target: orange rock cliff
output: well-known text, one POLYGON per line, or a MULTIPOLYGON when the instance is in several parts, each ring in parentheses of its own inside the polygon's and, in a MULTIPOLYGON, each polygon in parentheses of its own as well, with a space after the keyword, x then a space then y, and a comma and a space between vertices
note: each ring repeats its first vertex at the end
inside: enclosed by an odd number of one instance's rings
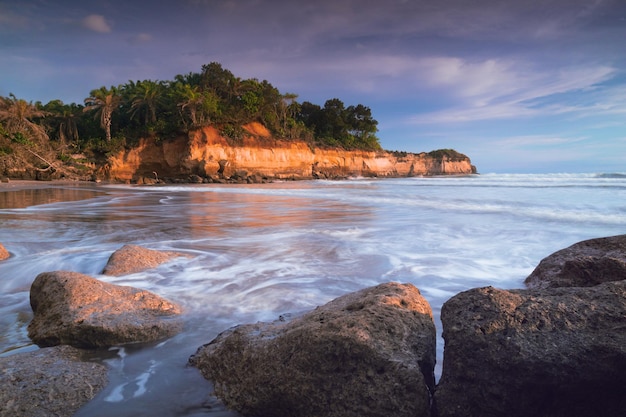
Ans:
POLYGON ((436 158, 424 153, 419 154, 405 153, 399 154, 383 151, 349 151, 337 149, 312 149, 303 141, 274 139, 264 127, 256 122, 244 126, 245 134, 238 145, 230 145, 215 127, 210 126, 190 132, 187 137, 182 136, 171 140, 158 141, 153 138, 142 139, 136 147, 122 151, 110 157, 100 176, 107 180, 123 182, 138 182, 145 178, 184 178, 193 175, 205 178, 229 178, 235 175, 242 176, 254 175, 271 179, 294 179, 337 178, 353 176, 390 177, 441 175, 459 175, 477 173, 468 157, 450 158, 446 156, 436 158))

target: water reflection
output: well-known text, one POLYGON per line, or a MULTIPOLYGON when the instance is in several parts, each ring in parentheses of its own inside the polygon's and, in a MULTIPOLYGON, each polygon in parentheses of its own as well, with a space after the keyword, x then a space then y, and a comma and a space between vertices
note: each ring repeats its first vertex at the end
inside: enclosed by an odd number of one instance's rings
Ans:
POLYGON ((100 195, 104 195, 105 193, 93 189, 75 188, 69 185, 42 187, 42 185, 4 185, 0 187, 0 209, 5 209, 24 208, 32 206, 62 202, 75 201, 93 198, 100 195))

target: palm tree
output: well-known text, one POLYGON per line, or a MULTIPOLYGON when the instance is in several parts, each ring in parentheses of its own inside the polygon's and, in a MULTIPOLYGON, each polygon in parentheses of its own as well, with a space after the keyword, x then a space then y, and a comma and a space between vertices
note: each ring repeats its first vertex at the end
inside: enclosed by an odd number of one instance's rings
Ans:
POLYGON ((178 104, 182 111, 188 112, 193 127, 203 126, 211 123, 211 116, 218 113, 218 102, 219 100, 213 92, 209 91, 202 92, 198 86, 191 87, 189 84, 184 84, 180 87, 179 96, 181 101, 178 104))
POLYGON ((111 127, 112 115, 119 107, 122 101, 117 88, 112 86, 110 90, 103 86, 99 89, 90 91, 90 96, 84 100, 86 106, 82 111, 95 111, 95 117, 100 119, 100 125, 105 131, 107 143, 111 141, 111 127))
POLYGON ((134 90, 131 97, 131 119, 138 113, 143 113, 145 125, 151 124, 157 122, 157 109, 161 106, 163 99, 163 85, 164 84, 149 80, 136 82, 138 83, 134 85, 134 90))
POLYGON ((24 136, 31 137, 40 141, 48 140, 48 136, 44 128, 40 125, 32 121, 32 119, 44 117, 48 114, 33 104, 22 99, 17 99, 14 94, 10 94, 8 98, 0 97, 0 121, 4 123, 5 130, 15 138, 19 136, 24 136))
POLYGON ((72 103, 72 104, 63 108, 62 113, 58 116, 60 120, 59 127, 59 139, 64 145, 68 141, 76 143, 79 141, 78 123, 79 118, 78 113, 82 110, 76 104, 72 103))

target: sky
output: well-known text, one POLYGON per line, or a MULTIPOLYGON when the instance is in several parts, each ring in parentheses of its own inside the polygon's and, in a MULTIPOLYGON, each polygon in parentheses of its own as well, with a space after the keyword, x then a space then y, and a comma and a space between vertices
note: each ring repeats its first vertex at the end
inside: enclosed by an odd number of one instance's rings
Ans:
POLYGON ((346 105, 368 105, 379 124, 378 136, 384 149, 417 152, 451 147, 469 156, 480 173, 594 173, 626 172, 626 0, 159 0, 0 0, 0 97, 12 94, 29 101, 46 103, 55 99, 82 104, 92 89, 140 80, 173 80, 176 75, 200 72, 202 65, 217 61, 237 77, 267 80, 283 93, 298 93, 298 100, 323 105, 327 99, 338 98, 346 105))

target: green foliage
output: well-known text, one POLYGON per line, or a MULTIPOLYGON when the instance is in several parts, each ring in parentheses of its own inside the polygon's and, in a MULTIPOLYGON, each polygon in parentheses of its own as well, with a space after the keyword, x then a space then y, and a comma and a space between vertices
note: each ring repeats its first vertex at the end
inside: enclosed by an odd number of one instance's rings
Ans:
POLYGON ((11 137, 10 138, 11 142, 16 143, 27 146, 33 146, 34 144, 30 139, 26 138, 24 134, 21 132, 16 132, 9 136, 11 137))
POLYGON ((452 161, 458 161, 467 158, 464 154, 460 153, 453 149, 438 149, 440 150, 435 150, 428 153, 428 155, 434 158, 439 159, 443 158, 445 156, 452 161))
POLYGON ((219 133, 228 140, 230 145, 241 145, 243 142, 243 138, 245 133, 243 128, 241 126, 229 125, 224 125, 219 133))
MULTIPOLYGON (((266 126, 275 137, 306 140, 312 146, 352 149, 381 150, 376 135, 378 122, 373 119, 369 108, 360 104, 346 107, 342 101, 336 98, 328 100, 323 107, 308 102, 298 103, 296 94, 281 92, 266 80, 240 79, 216 61, 202 66, 201 72, 176 75, 172 81, 136 80, 118 86, 102 87, 91 91, 83 104, 65 104, 60 100, 54 100, 44 105, 27 103, 14 97, 6 98, 0 97, 1 110, 18 104, 29 108, 34 122, 41 130, 35 133, 49 132, 51 140, 59 141, 61 145, 79 150, 88 150, 100 155, 105 155, 135 143, 140 138, 150 134, 158 139, 177 135, 199 127, 211 125, 220 126, 223 135, 233 144, 240 144, 244 135, 242 125, 252 122, 259 122, 266 126)), ((23 130, 12 128, 10 136, 5 128, 2 135, 17 143, 31 144, 23 130)))
POLYGON ((381 150, 378 138, 375 135, 378 122, 372 118, 371 111, 368 107, 361 105, 346 107, 341 100, 335 98, 327 101, 323 107, 307 102, 302 103, 298 116, 298 120, 315 133, 316 144, 323 147, 338 147, 346 149, 381 150))

